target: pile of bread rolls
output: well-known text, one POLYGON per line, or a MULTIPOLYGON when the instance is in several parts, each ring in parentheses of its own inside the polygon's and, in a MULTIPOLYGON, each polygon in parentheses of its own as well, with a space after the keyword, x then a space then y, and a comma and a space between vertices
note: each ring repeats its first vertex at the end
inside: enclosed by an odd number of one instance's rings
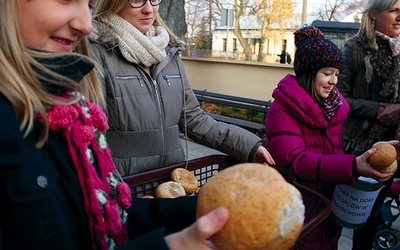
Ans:
POLYGON ((305 210, 301 194, 296 188, 286 181, 283 177, 276 169, 257 163, 243 163, 224 169, 209 179, 201 188, 198 193, 197 212, 197 216, 199 217, 220 206, 228 208, 230 212, 230 217, 227 223, 221 231, 211 237, 210 240, 220 249, 227 249, 231 250, 240 249, 245 249, 282 250, 289 249, 294 245, 302 230, 305 210))
POLYGON ((183 168, 175 168, 171 173, 170 177, 171 181, 164 182, 157 186, 155 192, 155 196, 159 198, 174 198, 187 195, 190 195, 196 192, 199 186, 198 180, 193 173, 183 168))

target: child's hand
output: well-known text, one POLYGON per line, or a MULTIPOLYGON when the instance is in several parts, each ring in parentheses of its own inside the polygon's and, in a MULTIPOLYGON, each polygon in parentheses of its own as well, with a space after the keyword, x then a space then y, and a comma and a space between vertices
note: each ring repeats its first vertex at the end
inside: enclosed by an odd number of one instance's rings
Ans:
POLYGON ((229 218, 229 209, 222 207, 220 207, 197 219, 195 223, 180 232, 169 235, 165 238, 167 244, 169 249, 176 250, 182 249, 183 250, 192 249, 201 250, 216 249, 216 247, 209 241, 207 239, 214 234, 221 230, 229 218))

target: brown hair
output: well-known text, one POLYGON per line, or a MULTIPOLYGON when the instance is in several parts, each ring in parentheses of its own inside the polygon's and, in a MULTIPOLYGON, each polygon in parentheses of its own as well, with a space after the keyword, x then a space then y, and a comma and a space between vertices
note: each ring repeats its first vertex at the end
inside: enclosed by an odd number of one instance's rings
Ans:
MULTIPOLYGON (((318 103, 323 105, 324 99, 323 99, 316 94, 315 87, 314 88, 315 80, 316 76, 319 70, 315 70, 317 71, 312 71, 304 74, 299 77, 296 76, 299 86, 303 88, 312 98, 314 100, 318 103)), ((334 91, 331 91, 329 95, 330 96, 334 95, 334 91)))

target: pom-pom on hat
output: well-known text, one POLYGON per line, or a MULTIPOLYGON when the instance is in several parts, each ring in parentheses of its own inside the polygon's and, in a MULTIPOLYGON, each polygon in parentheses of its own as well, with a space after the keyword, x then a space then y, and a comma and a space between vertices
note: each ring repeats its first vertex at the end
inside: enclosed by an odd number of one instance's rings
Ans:
POLYGON ((322 68, 331 67, 335 68, 340 69, 341 65, 341 52, 339 48, 332 42, 324 37, 324 34, 317 28, 312 26, 308 26, 300 29, 294 32, 295 47, 296 45, 297 49, 295 53, 294 66, 294 70, 297 77, 305 74, 311 72, 316 71, 322 68))

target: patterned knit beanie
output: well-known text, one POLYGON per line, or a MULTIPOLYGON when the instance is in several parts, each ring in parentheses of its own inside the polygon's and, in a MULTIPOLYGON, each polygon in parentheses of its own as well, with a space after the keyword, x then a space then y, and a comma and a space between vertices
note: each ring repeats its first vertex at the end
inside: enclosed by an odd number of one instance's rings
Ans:
POLYGON ((308 26, 300 29, 294 32, 295 47, 296 45, 297 49, 295 53, 294 66, 294 70, 297 77, 310 72, 317 71, 322 68, 329 67, 340 69, 341 63, 341 52, 339 48, 332 42, 324 37, 324 34, 317 28, 312 26, 308 26))

